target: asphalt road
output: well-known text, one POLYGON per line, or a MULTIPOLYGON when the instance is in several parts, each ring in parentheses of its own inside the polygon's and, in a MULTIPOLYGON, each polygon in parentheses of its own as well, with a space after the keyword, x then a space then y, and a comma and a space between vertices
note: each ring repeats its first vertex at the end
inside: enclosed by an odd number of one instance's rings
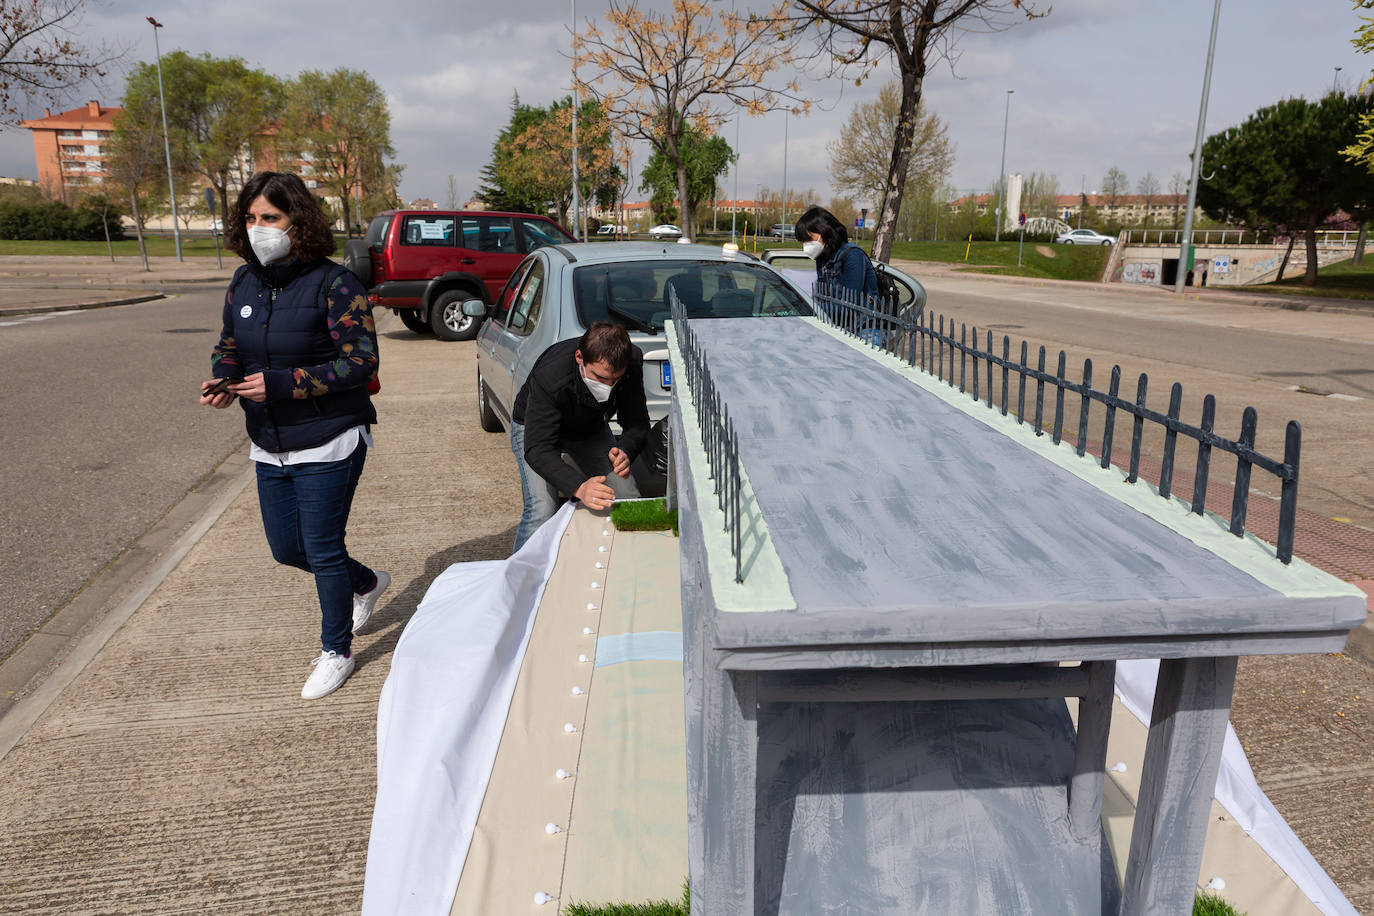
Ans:
POLYGON ((217 336, 222 289, 185 290, 169 299, 127 306, 0 321, 0 429, 4 430, 5 481, 0 493, 0 569, 0 661, 247 439, 238 410, 214 411, 198 405, 198 383, 209 374, 209 352, 217 336))
MULTIPOLYGON (((1085 358, 1093 359, 1095 386, 1104 389, 1113 364, 1121 365, 1123 396, 1133 397, 1139 373, 1150 375, 1150 407, 1166 411, 1170 385, 1177 380, 1184 388, 1182 419, 1197 425, 1205 393, 1217 396, 1216 432, 1237 439, 1243 408, 1254 405, 1259 415, 1259 450, 1281 458, 1285 423, 1297 419, 1303 430, 1299 505, 1305 509, 1374 529, 1374 316, 1272 309, 1236 303, 1184 299, 1084 285, 1011 283, 983 277, 924 272, 915 264, 911 269, 927 287, 929 313, 979 328, 980 340, 991 329, 999 353, 1003 334, 1010 337, 1013 357, 1019 353, 1021 339, 1029 342, 1032 362, 1040 345, 1046 345, 1051 372, 1060 349, 1066 350, 1069 377, 1079 379, 1085 358)), ((1272 478, 1256 473, 1252 486, 1270 492, 1272 478)))

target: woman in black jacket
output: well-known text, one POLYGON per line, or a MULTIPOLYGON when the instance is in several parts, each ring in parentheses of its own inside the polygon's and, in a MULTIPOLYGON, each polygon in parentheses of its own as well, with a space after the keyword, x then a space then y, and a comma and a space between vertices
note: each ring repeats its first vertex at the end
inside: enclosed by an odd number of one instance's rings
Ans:
POLYGON ((237 398, 245 413, 266 536, 276 561, 314 574, 321 611, 321 653, 300 695, 307 700, 321 697, 340 687, 354 669, 350 637, 367 619, 390 581, 388 573, 372 570, 348 556, 344 531, 377 416, 368 389, 379 368, 377 337, 364 286, 349 271, 327 258, 335 246, 329 220, 299 177, 288 173, 258 172, 245 184, 230 215, 225 242, 247 262, 235 274, 226 294, 221 337, 212 354, 212 378, 201 384, 201 404, 225 409, 237 398))

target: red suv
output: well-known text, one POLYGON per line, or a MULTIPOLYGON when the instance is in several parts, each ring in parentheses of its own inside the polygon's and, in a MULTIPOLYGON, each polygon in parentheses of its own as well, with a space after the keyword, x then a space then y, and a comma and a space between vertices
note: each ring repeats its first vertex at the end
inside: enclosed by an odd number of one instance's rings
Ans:
POLYGON ((466 340, 476 337, 483 319, 463 315, 463 302, 474 298, 492 304, 526 254, 541 247, 575 242, 574 238, 554 221, 534 214, 475 211, 395 210, 382 212, 373 218, 363 240, 351 240, 345 244, 344 264, 369 288, 372 306, 394 309, 408 329, 418 333, 432 332, 444 340, 466 340))

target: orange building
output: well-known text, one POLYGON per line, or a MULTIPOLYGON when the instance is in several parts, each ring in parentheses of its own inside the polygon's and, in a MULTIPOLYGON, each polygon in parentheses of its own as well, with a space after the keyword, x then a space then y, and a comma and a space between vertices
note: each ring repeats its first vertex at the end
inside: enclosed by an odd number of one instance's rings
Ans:
POLYGON ((33 138, 39 185, 53 198, 69 200, 71 195, 82 193, 102 183, 105 171, 105 145, 113 130, 112 119, 123 109, 103 106, 94 100, 84 106, 54 115, 47 109, 43 118, 21 121, 20 126, 31 130, 33 138))

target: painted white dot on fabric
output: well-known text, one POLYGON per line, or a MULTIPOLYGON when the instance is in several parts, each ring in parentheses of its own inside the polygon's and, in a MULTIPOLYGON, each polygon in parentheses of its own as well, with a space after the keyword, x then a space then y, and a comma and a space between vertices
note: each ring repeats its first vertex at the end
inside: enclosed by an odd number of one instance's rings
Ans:
POLYGON ((1123 762, 1117 762, 1109 768, 1111 772, 1124 773, 1127 771, 1127 765, 1123 762))
POLYGON ((574 733, 578 731, 576 727, 572 722, 568 722, 564 724, 563 729, 566 733, 574 733))
POLYGON ((595 568, 600 569, 604 569, 605 567, 604 563, 598 561, 598 562, 595 563, 595 568))
POLYGON ((564 780, 570 777, 571 773, 564 769, 560 768, 555 771, 555 779, 564 780))
POLYGON ((611 535, 611 531, 607 529, 606 529, 602 531, 603 536, 609 536, 611 535))
POLYGON ((597 589, 601 588, 601 583, 593 581, 590 586, 593 589, 597 589))
POLYGON ((592 611, 597 610, 597 605, 589 602, 587 605, 587 610, 592 611))
POLYGON ((584 692, 583 688, 579 686, 573 686, 570 691, 572 696, 581 696, 584 692))
POLYGON ((549 835, 554 835, 561 832, 561 828, 556 823, 550 822, 545 825, 545 833, 549 835))
POLYGON ((598 547, 598 551, 601 552, 607 552, 607 547, 603 545, 602 545, 598 547))
POLYGON ((589 656, 584 653, 578 655, 578 661, 582 663, 586 663, 590 661, 589 656))
POLYGON ((582 631, 583 635, 589 636, 595 634, 594 628, 589 627, 584 627, 582 631))
POLYGON ((544 905, 555 899, 545 892, 540 891, 535 893, 533 898, 536 905, 544 905))
POLYGON ((1205 886, 1205 889, 1218 891, 1225 890, 1227 885, 1224 879, 1220 877, 1212 877, 1205 886))

